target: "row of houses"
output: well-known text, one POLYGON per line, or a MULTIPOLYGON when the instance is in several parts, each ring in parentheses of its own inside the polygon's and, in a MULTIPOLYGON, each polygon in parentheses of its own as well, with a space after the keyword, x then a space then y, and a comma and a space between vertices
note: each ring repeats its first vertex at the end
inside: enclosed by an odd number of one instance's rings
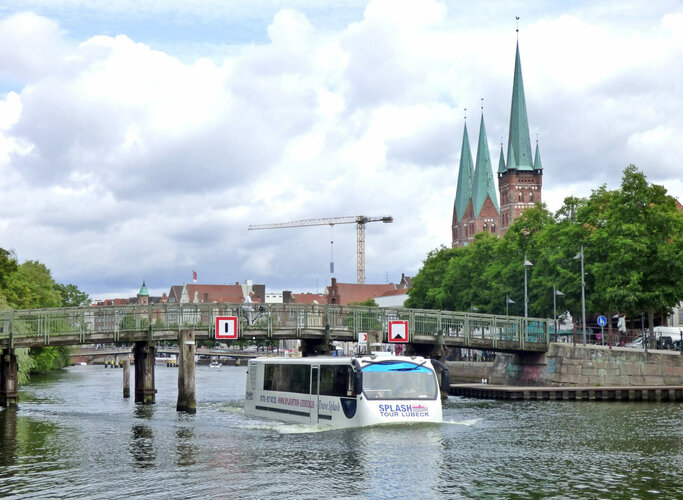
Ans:
POLYGON ((255 292, 255 302, 268 303, 305 304, 327 304, 344 305, 355 304, 372 299, 381 307, 391 307, 402 306, 408 296, 407 292, 411 285, 411 277, 403 275, 399 283, 373 284, 339 283, 335 278, 331 278, 331 284, 325 288, 324 293, 295 293, 286 290, 280 293, 267 292, 265 284, 255 284, 249 279, 244 284, 236 283, 232 285, 193 284, 173 285, 168 292, 160 296, 151 296, 144 281, 136 297, 107 299, 94 302, 92 307, 177 303, 190 304, 213 303, 242 303, 251 291, 255 292))

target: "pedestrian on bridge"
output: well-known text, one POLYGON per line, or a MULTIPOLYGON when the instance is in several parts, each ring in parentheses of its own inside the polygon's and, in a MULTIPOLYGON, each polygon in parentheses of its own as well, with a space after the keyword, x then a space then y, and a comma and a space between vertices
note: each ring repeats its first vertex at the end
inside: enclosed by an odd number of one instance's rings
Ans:
POLYGON ((245 304, 244 309, 247 313, 248 319, 248 324, 252 324, 252 319, 253 307, 250 305, 253 303, 253 299, 255 295, 254 291, 250 291, 248 295, 244 297, 243 303, 245 304))

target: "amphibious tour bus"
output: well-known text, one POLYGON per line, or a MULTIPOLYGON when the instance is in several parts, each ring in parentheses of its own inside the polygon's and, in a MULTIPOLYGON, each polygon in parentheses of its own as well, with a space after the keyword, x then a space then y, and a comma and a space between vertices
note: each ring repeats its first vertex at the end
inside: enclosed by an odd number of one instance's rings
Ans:
POLYGON ((420 357, 374 356, 352 357, 257 358, 249 361, 245 399, 245 410, 246 414, 298 423, 330 425, 336 427, 351 427, 387 423, 412 422, 442 422, 442 412, 439 381, 431 360, 420 357))

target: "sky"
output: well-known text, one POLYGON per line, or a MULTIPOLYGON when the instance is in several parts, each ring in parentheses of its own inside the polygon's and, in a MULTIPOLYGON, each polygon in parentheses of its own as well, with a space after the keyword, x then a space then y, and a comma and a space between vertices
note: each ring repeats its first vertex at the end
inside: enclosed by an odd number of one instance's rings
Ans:
POLYGON ((0 16, 0 247, 14 251, 18 261, 37 260, 47 265, 57 283, 72 283, 95 298, 134 297, 144 280, 152 295, 160 295, 174 285, 192 282, 193 270, 203 284, 265 283, 268 291, 322 291, 330 281, 330 260, 338 282, 356 281, 356 224, 250 231, 248 225, 345 216, 393 216, 394 224, 366 224, 366 283, 386 283, 417 274, 428 251, 451 243, 451 223, 465 116, 475 157, 482 104, 492 162, 497 165, 501 142, 507 143, 516 39, 518 35, 531 139, 538 142, 544 169, 542 198, 550 210, 558 210, 567 195, 585 197, 601 185, 618 188, 624 168, 631 163, 683 202, 683 1, 570 1, 302 0, 2 0, 0 16))

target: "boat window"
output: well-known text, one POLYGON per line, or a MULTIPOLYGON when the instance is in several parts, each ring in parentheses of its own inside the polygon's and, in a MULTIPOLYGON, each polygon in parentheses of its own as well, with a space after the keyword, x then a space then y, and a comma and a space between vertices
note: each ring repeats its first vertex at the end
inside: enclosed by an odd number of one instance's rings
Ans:
POLYGON ((368 399, 434 400, 438 395, 435 373, 429 368, 416 364, 404 362, 395 362, 391 363, 376 363, 363 368, 363 392, 368 399))
POLYGON ((320 370, 320 395, 347 397, 353 395, 353 384, 354 380, 352 367, 349 365, 321 365, 320 370))
POLYGON ((301 364, 265 364, 264 379, 264 390, 286 392, 309 394, 310 388, 310 366, 301 364))

